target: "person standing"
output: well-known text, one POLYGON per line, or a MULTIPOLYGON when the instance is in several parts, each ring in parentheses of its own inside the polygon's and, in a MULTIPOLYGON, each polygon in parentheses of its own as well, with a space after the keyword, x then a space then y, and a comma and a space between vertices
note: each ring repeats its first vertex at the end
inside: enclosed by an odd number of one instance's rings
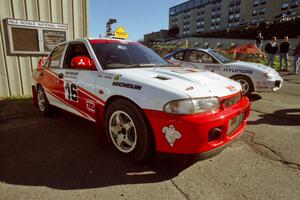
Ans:
POLYGON ((298 73, 298 69, 300 64, 300 36, 297 36, 297 41, 298 39, 297 45, 294 51, 294 74, 297 74, 298 73))
POLYGON ((256 38, 256 44, 257 48, 261 49, 262 47, 262 42, 264 38, 262 35, 262 33, 259 33, 257 37, 256 38))
POLYGON ((279 56, 280 66, 280 70, 287 70, 288 72, 288 61, 289 55, 288 55, 291 45, 289 42, 288 36, 285 36, 283 41, 280 45, 279 50, 279 56), (283 64, 282 63, 284 59, 285 68, 283 68, 283 64))
POLYGON ((267 54, 267 60, 268 64, 266 65, 272 66, 270 67, 274 68, 274 62, 276 54, 278 51, 277 39, 276 37, 272 37, 271 41, 267 43, 267 45, 265 47, 265 51, 267 54))

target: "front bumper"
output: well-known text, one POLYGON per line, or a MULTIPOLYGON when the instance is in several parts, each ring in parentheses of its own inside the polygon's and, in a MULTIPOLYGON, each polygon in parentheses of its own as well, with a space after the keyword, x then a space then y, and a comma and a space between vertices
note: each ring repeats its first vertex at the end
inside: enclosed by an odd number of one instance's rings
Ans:
POLYGON ((231 107, 220 110, 215 113, 208 113, 193 115, 179 115, 169 114, 158 111, 144 110, 149 120, 153 130, 156 144, 156 150, 159 152, 185 154, 196 154, 210 151, 223 146, 240 136, 244 130, 246 125, 246 119, 248 118, 250 111, 250 106, 248 98, 244 97, 239 103, 231 107), (229 125, 231 120, 235 119, 239 116, 242 116, 240 123, 234 130, 230 131, 229 125), (211 130, 217 130, 219 131, 216 137, 211 130), (232 132, 229 135, 228 132, 232 132))
POLYGON ((257 81, 255 84, 255 91, 260 92, 275 91, 279 90, 282 86, 283 82, 283 80, 280 76, 279 78, 273 80, 257 81))

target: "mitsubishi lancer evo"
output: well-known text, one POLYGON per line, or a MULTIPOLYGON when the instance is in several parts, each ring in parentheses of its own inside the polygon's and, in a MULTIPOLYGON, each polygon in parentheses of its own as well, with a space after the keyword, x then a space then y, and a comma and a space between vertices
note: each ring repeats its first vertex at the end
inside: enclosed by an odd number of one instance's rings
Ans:
POLYGON ((245 128, 250 109, 249 99, 243 95, 240 83, 210 72, 198 69, 174 67, 148 48, 139 43, 125 40, 111 38, 91 39, 84 38, 65 42, 55 47, 48 57, 44 59, 33 73, 33 82, 32 89, 34 102, 41 112, 48 116, 52 114, 55 109, 59 108, 96 123, 102 124, 109 143, 113 150, 122 158, 130 162, 140 162, 150 157, 155 152, 160 152, 178 154, 198 154, 207 153, 224 147, 241 135, 245 128))

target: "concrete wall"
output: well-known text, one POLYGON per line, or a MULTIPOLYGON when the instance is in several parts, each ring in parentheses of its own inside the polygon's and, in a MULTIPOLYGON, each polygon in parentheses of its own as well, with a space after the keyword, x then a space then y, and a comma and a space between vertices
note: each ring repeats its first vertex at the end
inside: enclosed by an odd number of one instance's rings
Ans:
POLYGON ((63 23, 68 24, 68 30, 67 34, 69 39, 82 37, 86 37, 88 34, 88 0, 1 0, 0 9, 0 18, 1 22, 0 27, 0 97, 17 96, 31 95, 31 74, 33 69, 37 67, 39 56, 11 56, 7 55, 7 44, 4 31, 3 19, 7 18, 11 18, 41 21, 63 23))

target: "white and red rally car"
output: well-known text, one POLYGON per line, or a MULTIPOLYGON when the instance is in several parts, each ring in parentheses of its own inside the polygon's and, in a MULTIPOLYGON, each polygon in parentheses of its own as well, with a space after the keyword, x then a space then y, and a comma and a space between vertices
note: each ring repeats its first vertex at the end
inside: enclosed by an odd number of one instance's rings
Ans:
POLYGON ((246 124, 246 119, 249 115, 250 107, 248 99, 242 95, 241 87, 239 83, 210 72, 194 69, 183 69, 171 66, 151 50, 139 43, 109 38, 100 39, 80 39, 66 42, 57 46, 33 74, 33 84, 32 88, 34 100, 40 111, 47 115, 51 114, 52 110, 57 107, 97 123, 103 123, 108 140, 114 150, 125 159, 132 162, 139 162, 149 157, 154 151, 170 153, 187 154, 195 154, 207 152, 223 147, 242 133, 246 124))

